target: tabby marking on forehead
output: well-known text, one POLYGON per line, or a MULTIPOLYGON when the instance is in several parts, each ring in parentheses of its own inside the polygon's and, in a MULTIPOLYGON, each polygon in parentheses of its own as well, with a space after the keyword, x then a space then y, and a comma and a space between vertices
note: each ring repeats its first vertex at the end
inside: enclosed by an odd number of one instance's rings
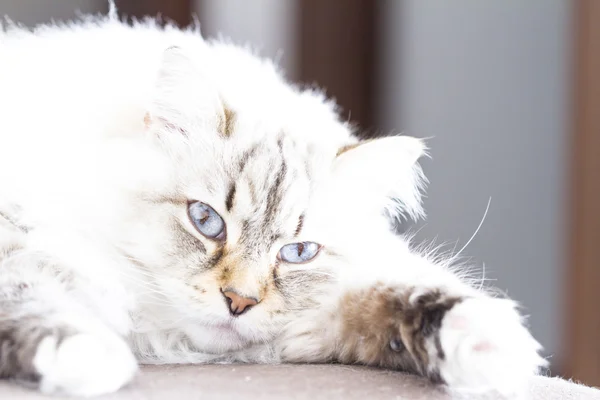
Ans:
POLYGON ((233 206, 233 202, 235 197, 236 191, 236 187, 235 182, 231 182, 229 190, 226 199, 225 206, 226 204, 226 209, 228 212, 232 210, 233 206))
POLYGON ((300 233, 303 227, 304 221, 304 214, 301 214, 298 220, 298 222, 296 230, 294 234, 295 237, 297 237, 300 233))
POLYGON ((270 188, 267 195, 266 202, 266 206, 264 218, 264 225, 265 227, 273 223, 274 217, 278 210, 283 197, 284 191, 282 185, 285 179, 287 172, 287 165, 286 161, 282 157, 281 163, 273 184, 270 188))
POLYGON ((235 112, 225 105, 224 106, 223 114, 219 120, 218 131, 222 136, 227 138, 232 136, 237 116, 235 112))
POLYGON ((239 159, 238 164, 239 173, 242 173, 244 170, 248 161, 252 158, 253 158, 258 149, 259 144, 254 144, 251 148, 245 151, 239 159))

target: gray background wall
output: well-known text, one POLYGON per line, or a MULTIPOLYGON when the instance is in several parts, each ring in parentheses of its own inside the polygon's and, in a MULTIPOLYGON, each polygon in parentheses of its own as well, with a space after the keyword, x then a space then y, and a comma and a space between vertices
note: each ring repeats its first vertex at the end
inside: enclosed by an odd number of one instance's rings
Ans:
POLYGON ((288 76, 292 78, 298 75, 297 65, 298 61, 296 53, 297 48, 296 43, 297 19, 298 5, 296 1, 264 0, 241 1, 237 0, 194 0, 196 8, 199 12, 203 35, 211 37, 222 35, 240 44, 249 44, 262 55, 270 57, 278 61, 288 76))
POLYGON ((30 26, 41 23, 48 23, 51 19, 60 20, 67 20, 76 17, 78 12, 87 13, 107 12, 108 8, 108 1, 98 0, 0 0, 0 17, 7 15, 14 21, 30 26))
POLYGON ((384 57, 381 79, 380 120, 383 128, 421 137, 429 137, 432 159, 422 161, 431 182, 425 202, 429 220, 417 236, 442 241, 459 241, 458 249, 469 239, 481 220, 489 197, 492 197, 489 213, 479 233, 465 251, 478 264, 485 263, 486 277, 495 279, 493 283, 523 304, 535 335, 545 347, 548 354, 556 354, 553 363, 560 359, 561 339, 561 307, 563 299, 562 269, 566 261, 565 213, 568 145, 566 131, 568 126, 569 34, 570 15, 569 2, 560 0, 492 1, 455 0, 451 2, 410 0, 385 2, 384 57))

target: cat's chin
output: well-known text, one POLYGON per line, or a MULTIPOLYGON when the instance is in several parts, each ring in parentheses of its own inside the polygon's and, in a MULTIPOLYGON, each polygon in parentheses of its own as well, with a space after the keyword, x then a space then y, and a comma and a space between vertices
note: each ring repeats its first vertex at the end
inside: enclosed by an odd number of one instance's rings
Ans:
POLYGON ((246 338, 230 323, 225 322, 216 324, 187 326, 185 330, 187 335, 193 343, 195 347, 203 352, 217 354, 221 354, 225 352, 238 351, 250 347, 252 344, 250 340, 246 338))

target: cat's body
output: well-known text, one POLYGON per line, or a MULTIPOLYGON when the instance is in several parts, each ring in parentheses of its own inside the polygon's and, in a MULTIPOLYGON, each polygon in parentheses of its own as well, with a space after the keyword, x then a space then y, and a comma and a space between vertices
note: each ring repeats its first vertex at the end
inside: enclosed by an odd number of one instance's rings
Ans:
POLYGON ((419 140, 399 136, 360 144, 320 93, 296 89, 281 79, 273 65, 231 45, 205 42, 196 31, 163 30, 148 22, 131 28, 110 17, 65 27, 41 27, 34 33, 12 28, 0 36, 0 377, 37 382, 42 391, 89 395, 114 391, 129 381, 137 369, 134 355, 140 362, 171 363, 229 361, 266 362, 328 362, 358 363, 407 370, 456 387, 515 390, 544 363, 511 300, 495 299, 473 287, 450 268, 451 261, 437 263, 409 247, 407 239, 393 234, 389 220, 401 214, 413 218, 421 217, 420 192, 423 178, 416 162, 424 150, 419 140))

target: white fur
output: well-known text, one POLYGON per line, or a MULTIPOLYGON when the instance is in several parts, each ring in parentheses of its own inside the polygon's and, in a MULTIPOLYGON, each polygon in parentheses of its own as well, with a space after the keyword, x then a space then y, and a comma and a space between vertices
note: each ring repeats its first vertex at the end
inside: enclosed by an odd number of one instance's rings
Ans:
POLYGON ((42 376, 40 384, 40 390, 45 393, 58 394, 62 393, 72 396, 80 396, 87 397, 114 392, 130 381, 137 370, 137 363, 126 343, 116 336, 110 335, 103 336, 96 334, 78 334, 66 338, 58 347, 55 339, 51 336, 44 338, 40 344, 34 360, 35 365, 42 376))
POLYGON ((526 390, 529 376, 536 373, 539 366, 544 363, 533 349, 539 350, 540 346, 520 323, 520 317, 516 311, 514 302, 502 299, 479 298, 468 300, 452 309, 443 322, 442 346, 447 352, 447 358, 441 368, 442 376, 449 385, 458 389, 485 390, 491 387, 500 390, 502 395, 515 395, 526 390))

